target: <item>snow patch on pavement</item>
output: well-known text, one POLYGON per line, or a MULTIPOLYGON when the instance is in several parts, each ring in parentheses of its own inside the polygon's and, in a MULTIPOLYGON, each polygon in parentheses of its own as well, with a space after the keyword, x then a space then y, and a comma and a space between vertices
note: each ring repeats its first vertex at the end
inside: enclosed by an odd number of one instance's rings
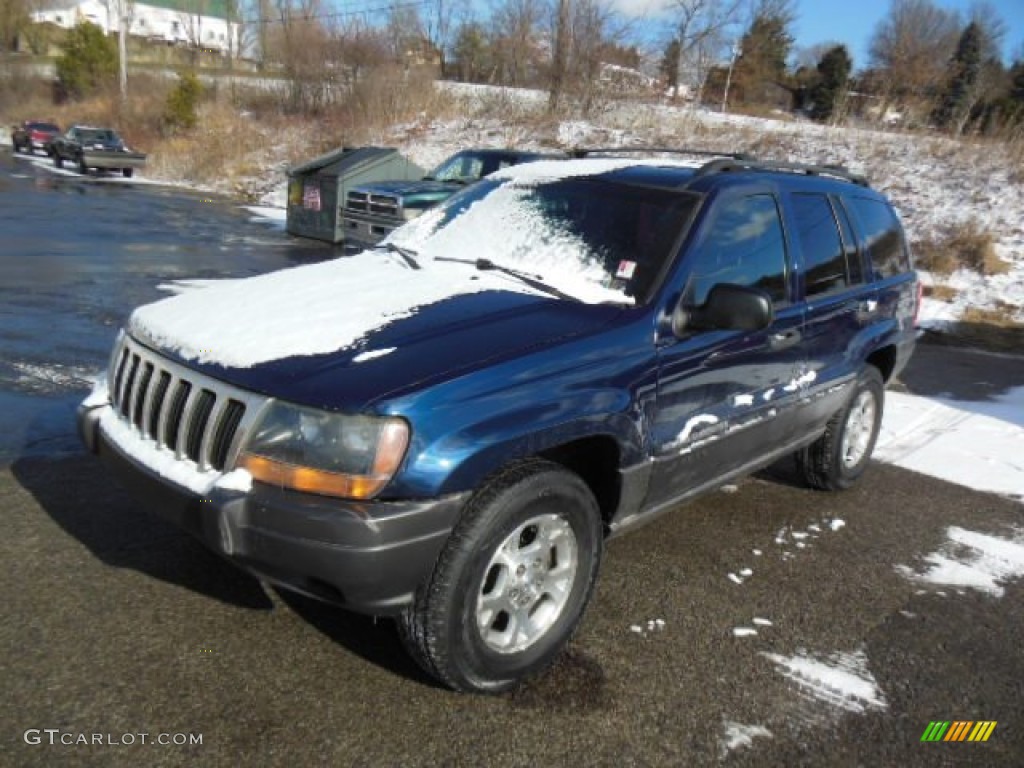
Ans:
POLYGON ((1017 497, 1024 492, 1024 387, 1017 387, 986 402, 948 400, 937 398, 926 398, 894 392, 887 393, 882 426, 874 454, 876 459, 975 489, 1017 497))
POLYGON ((924 559, 926 566, 922 572, 905 565, 898 565, 896 570, 915 582, 956 588, 958 587, 975 589, 1000 598, 1004 593, 1004 584, 1010 580, 1024 576, 1024 531, 1015 531, 1013 540, 980 533, 954 526, 947 529, 948 540, 939 551, 927 555, 924 559))
POLYGON ((761 654, 772 661, 782 675, 797 685, 802 696, 813 701, 824 703, 843 712, 863 713, 870 709, 883 710, 887 708, 887 703, 874 677, 868 669, 868 658, 862 650, 851 653, 837 652, 829 655, 826 660, 815 659, 803 651, 789 657, 771 653, 761 654))
POLYGON ((81 389, 93 385, 98 372, 93 369, 57 364, 48 365, 15 361, 10 364, 19 374, 15 383, 29 390, 40 392, 69 389, 81 389))
POLYGON ((754 739, 759 737, 769 739, 773 738, 773 734, 765 727, 758 725, 747 725, 733 721, 723 720, 724 737, 720 741, 720 756, 723 758, 736 749, 751 747, 754 739))

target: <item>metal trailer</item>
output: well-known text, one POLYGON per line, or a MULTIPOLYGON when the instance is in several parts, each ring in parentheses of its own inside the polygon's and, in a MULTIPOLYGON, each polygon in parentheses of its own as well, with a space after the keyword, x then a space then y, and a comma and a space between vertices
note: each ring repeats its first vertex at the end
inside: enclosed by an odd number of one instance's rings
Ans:
POLYGON ((397 149, 377 147, 343 147, 288 170, 287 230, 290 234, 337 243, 345 240, 342 211, 348 190, 356 185, 387 180, 409 180, 422 178, 426 171, 398 153, 397 149))

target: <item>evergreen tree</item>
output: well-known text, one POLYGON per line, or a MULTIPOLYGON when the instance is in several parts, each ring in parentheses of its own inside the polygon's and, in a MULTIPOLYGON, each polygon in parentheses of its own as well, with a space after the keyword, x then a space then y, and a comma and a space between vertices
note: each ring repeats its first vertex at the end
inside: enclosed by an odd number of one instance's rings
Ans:
POLYGON ((740 42, 741 53, 736 63, 734 78, 740 96, 743 100, 758 103, 772 103, 772 85, 785 85, 787 62, 794 40, 788 29, 794 17, 787 3, 776 0, 761 0, 751 23, 740 42))
POLYGON ((943 98, 934 114, 934 120, 938 127, 960 133, 978 99, 977 91, 983 64, 982 53, 984 45, 983 32, 979 24, 972 21, 965 28, 959 39, 956 50, 950 62, 948 84, 943 98))
POLYGON ((478 82, 484 80, 491 57, 490 42, 484 29, 481 25, 475 22, 468 22, 461 25, 457 31, 453 51, 455 62, 455 70, 457 78, 466 82, 478 82))
POLYGON ((660 70, 665 80, 666 88, 671 90, 673 97, 677 96, 679 81, 679 71, 681 60, 681 44, 678 38, 673 38, 666 47, 660 65, 660 70))
POLYGON ((1016 60, 1009 71, 1010 83, 1010 98, 1024 106, 1024 60, 1016 60))
POLYGON ((812 109, 810 114, 814 119, 825 122, 832 118, 839 102, 845 94, 852 68, 852 61, 845 46, 840 45, 832 48, 823 54, 817 66, 817 81, 811 90, 812 109))
POLYGON ((56 72, 62 88, 67 95, 73 98, 80 98, 99 89, 103 86, 116 82, 119 61, 116 46, 113 39, 107 37, 99 26, 88 22, 78 24, 68 32, 63 48, 63 53, 56 63, 56 72))
POLYGON ((178 82, 168 96, 164 111, 163 120, 165 129, 169 134, 181 130, 191 130, 198 124, 198 116, 197 112, 203 89, 201 84, 194 72, 180 72, 178 82))

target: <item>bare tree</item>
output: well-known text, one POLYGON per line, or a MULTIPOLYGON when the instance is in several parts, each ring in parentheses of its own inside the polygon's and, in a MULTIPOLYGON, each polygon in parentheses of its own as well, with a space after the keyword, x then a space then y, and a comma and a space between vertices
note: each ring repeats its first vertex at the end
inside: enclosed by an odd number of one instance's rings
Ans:
POLYGON ((395 3, 388 11, 385 32, 394 61, 399 63, 406 68, 421 51, 422 44, 427 38, 423 22, 416 7, 395 3))
POLYGON ((514 86, 533 84, 539 69, 542 52, 537 49, 536 35, 544 14, 543 0, 502 0, 494 9, 491 18, 492 36, 495 44, 496 76, 501 82, 514 86))
POLYGON ((735 31, 731 29, 739 23, 745 0, 673 0, 670 11, 674 19, 672 38, 678 47, 678 70, 675 78, 671 78, 673 90, 672 98, 677 98, 680 85, 685 86, 697 101, 702 91, 710 68, 717 63, 735 37, 735 31))
POLYGON ((557 9, 552 49, 552 69, 550 79, 548 112, 555 112, 559 106, 566 84, 568 73, 571 27, 571 0, 557 0, 557 9))
POLYGON ((32 9, 28 0, 0 0, 0 51, 15 50, 20 33, 29 25, 29 15, 32 9))
POLYGON ((289 83, 289 107, 295 111, 314 113, 323 108, 333 97, 334 93, 332 89, 336 71, 330 56, 330 38, 320 20, 321 8, 319 0, 274 0, 276 16, 267 36, 268 56, 280 62, 289 83))
POLYGON ((893 0, 889 14, 878 23, 870 44, 870 57, 872 66, 878 73, 883 86, 881 117, 893 106, 923 115, 930 113, 938 90, 946 78, 946 67, 955 49, 960 32, 959 18, 956 13, 937 6, 930 0, 893 0))
POLYGON ((448 53, 452 44, 453 23, 456 15, 463 15, 468 9, 468 0, 428 0, 423 15, 423 30, 427 40, 438 51, 440 75, 443 78, 447 76, 447 69, 448 53))

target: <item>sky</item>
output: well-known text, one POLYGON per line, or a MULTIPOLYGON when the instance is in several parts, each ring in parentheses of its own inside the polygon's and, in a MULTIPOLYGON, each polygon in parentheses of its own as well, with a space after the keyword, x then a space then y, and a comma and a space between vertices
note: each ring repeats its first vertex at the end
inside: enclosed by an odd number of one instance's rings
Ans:
MULTIPOLYGON (((795 37, 794 52, 825 42, 845 43, 852 56, 855 71, 868 66, 868 52, 870 41, 879 22, 888 15, 892 0, 794 0, 796 19, 791 29, 795 37)), ((642 19, 651 41, 661 48, 670 33, 664 19, 671 18, 673 0, 610 0, 612 5, 629 18, 642 19)), ((1003 44, 1004 63, 1011 64, 1016 58, 1024 57, 1024 0, 987 0, 1005 24, 1007 31, 1003 44)), ((938 6, 957 11, 966 16, 973 0, 931 0, 938 6)))
MULTIPOLYGON (((870 40, 879 21, 887 15, 892 0, 796 0, 798 16, 793 28, 796 49, 828 41, 835 41, 846 44, 852 56, 855 70, 867 66, 870 40)), ((1004 60, 1009 64, 1024 46, 1024 0, 989 0, 1008 27, 1003 49, 1004 60)), ((971 4, 970 0, 934 0, 936 5, 965 13, 971 4)))

